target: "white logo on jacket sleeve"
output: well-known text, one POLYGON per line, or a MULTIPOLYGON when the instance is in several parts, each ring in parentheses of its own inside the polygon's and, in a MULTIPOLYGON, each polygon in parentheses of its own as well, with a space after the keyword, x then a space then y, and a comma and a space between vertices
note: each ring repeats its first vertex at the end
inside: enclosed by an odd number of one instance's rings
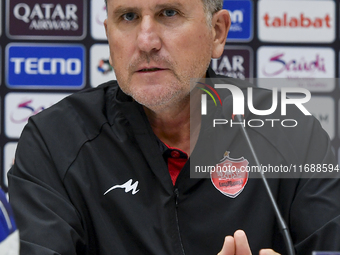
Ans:
POLYGON ((120 188, 125 189, 125 193, 127 193, 131 191, 132 191, 132 195, 135 195, 138 191, 139 193, 139 189, 137 190, 138 185, 138 181, 136 181, 136 182, 132 184, 132 179, 129 180, 125 183, 121 185, 116 185, 108 189, 104 194, 105 195, 109 192, 115 189, 120 188))

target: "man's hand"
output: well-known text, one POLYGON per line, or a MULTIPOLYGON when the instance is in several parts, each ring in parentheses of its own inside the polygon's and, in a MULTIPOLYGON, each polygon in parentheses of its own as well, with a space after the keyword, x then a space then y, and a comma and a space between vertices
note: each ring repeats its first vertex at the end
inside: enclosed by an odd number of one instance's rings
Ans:
MULTIPOLYGON (((234 234, 234 236, 226 236, 225 239, 222 249, 218 254, 219 255, 251 255, 251 251, 249 245, 245 232, 241 230, 237 230, 234 234)), ((280 255, 274 251, 270 249, 262 249, 259 254, 262 255, 280 255)))

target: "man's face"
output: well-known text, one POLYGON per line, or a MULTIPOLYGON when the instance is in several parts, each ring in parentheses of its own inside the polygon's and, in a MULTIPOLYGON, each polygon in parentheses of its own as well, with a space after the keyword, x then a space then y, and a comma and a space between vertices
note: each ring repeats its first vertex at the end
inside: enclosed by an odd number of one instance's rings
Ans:
POLYGON ((114 68, 121 89, 127 94, 132 96, 136 101, 149 108, 155 110, 187 99, 190 91, 190 78, 203 78, 211 58, 213 37, 211 28, 208 24, 201 0, 107 0, 108 17, 105 23, 110 49, 110 61, 114 68))

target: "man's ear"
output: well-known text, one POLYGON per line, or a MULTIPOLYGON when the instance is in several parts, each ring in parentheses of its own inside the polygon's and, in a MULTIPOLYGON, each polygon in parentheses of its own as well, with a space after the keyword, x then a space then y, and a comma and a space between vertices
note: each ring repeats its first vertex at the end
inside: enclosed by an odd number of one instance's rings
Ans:
POLYGON ((107 19, 105 19, 104 22, 104 24, 106 36, 108 39, 108 32, 107 23, 107 19))
MULTIPOLYGON (((104 24, 107 40, 108 38, 108 43, 110 38, 109 37, 107 23, 107 19, 104 20, 104 24)), ((112 64, 111 51, 110 49, 110 51, 109 62, 112 67, 113 65, 112 64)))
POLYGON ((212 18, 213 41, 212 59, 213 58, 219 58, 222 54, 223 53, 227 37, 231 23, 231 21, 229 13, 227 10, 223 9, 215 13, 212 18))

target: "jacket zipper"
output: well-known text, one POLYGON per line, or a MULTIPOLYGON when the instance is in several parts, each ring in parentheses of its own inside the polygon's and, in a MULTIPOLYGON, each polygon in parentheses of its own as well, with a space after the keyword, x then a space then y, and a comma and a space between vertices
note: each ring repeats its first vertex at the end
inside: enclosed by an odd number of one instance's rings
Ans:
POLYGON ((179 193, 178 188, 175 188, 174 192, 175 194, 175 208, 176 206, 175 212, 177 228, 179 237, 180 245, 182 250, 182 254, 185 255, 185 253, 181 237, 179 224, 178 215, 178 210, 177 212, 178 205, 178 201, 179 193))

